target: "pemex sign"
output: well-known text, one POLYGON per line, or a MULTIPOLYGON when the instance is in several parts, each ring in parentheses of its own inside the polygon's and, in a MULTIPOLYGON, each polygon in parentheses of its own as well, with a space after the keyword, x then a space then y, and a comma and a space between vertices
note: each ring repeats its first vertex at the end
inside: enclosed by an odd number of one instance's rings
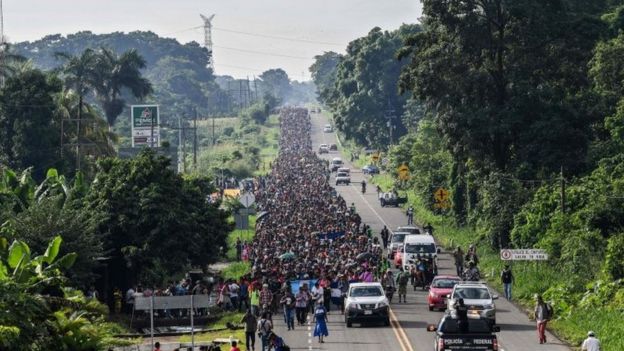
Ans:
POLYGON ((132 147, 142 147, 146 146, 151 147, 160 147, 160 132, 159 127, 160 123, 159 114, 159 105, 132 105, 131 108, 132 143, 132 147))

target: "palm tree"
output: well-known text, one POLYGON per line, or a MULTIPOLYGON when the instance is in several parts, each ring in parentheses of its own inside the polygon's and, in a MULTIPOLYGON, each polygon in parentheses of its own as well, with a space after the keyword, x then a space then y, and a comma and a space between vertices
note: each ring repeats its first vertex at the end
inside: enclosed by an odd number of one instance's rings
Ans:
POLYGON ((11 52, 10 44, 6 42, 0 42, 0 84, 4 86, 4 80, 12 75, 17 72, 18 68, 17 63, 21 63, 26 61, 26 58, 20 55, 11 52))
POLYGON ((136 98, 141 99, 151 94, 153 90, 150 82, 142 76, 141 69, 145 68, 146 64, 145 60, 133 49, 119 55, 108 49, 102 48, 97 57, 94 87, 95 87, 96 97, 105 113, 110 130, 113 126, 117 118, 122 112, 126 103, 122 96, 122 89, 127 89, 136 98))
POLYGON ((79 98, 77 119, 82 119, 82 115, 84 102, 84 97, 93 89, 95 80, 95 67, 97 59, 96 53, 91 49, 87 49, 79 56, 74 56, 64 53, 56 53, 55 56, 65 60, 65 64, 62 68, 62 72, 64 76, 66 86, 75 92, 79 98))

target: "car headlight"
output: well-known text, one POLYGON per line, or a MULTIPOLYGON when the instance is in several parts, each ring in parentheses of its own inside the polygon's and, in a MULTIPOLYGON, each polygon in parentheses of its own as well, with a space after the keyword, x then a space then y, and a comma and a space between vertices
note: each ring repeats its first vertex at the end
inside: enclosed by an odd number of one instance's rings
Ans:
POLYGON ((484 309, 493 309, 496 307, 492 304, 486 304, 485 306, 484 304, 484 309))
POLYGON ((355 303, 350 303, 346 305, 346 309, 359 309, 359 305, 355 303))
POLYGON ((383 301, 377 304, 379 305, 377 306, 378 308, 387 307, 389 306, 387 302, 385 301, 383 301))

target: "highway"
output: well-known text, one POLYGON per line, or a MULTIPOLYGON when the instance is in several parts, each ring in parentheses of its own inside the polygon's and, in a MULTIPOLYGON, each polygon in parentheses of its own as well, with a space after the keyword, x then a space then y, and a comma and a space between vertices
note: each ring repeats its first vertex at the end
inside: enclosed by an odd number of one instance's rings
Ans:
MULTIPOLYGON (((397 303, 396 296, 392 307, 392 327, 385 327, 380 325, 362 326, 355 324, 353 328, 347 328, 340 313, 332 310, 329 315, 329 336, 322 345, 312 336, 314 324, 304 327, 298 327, 293 331, 287 331, 281 313, 276 313, 273 318, 276 325, 276 333, 284 338, 291 348, 301 350, 372 350, 430 351, 434 350, 434 335, 426 331, 427 324, 437 324, 443 312, 429 312, 426 300, 426 292, 413 290, 408 286, 407 303, 397 303)), ((499 335, 500 349, 506 351, 560 351, 571 349, 548 332, 548 344, 539 345, 534 322, 516 307, 502 297, 496 301, 497 311, 497 322, 501 329, 499 335)), ((364 175, 343 159, 352 170, 352 185, 335 187, 348 204, 354 203, 364 222, 370 225, 376 236, 385 225, 392 230, 401 225, 407 225, 407 218, 400 208, 382 208, 379 204, 374 186, 369 184, 366 195, 361 193, 360 181, 364 178, 369 183, 368 176, 364 175)), ((328 121, 324 115, 312 113, 312 139, 314 148, 323 143, 337 143, 335 133, 323 133, 323 127, 328 121)), ((452 258, 449 254, 443 251, 439 259, 439 274, 453 274, 454 270, 452 258)), ((327 159, 340 156, 339 151, 320 156, 327 159)))

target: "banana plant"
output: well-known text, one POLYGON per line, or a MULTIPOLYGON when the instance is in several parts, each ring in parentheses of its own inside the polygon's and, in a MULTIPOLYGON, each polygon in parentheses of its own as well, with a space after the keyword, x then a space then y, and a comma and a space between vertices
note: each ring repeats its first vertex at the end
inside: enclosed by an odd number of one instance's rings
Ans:
POLYGON ((36 285, 51 278, 58 278, 63 270, 70 268, 74 263, 77 257, 76 253, 70 253, 57 259, 62 241, 61 237, 57 235, 49 244, 44 254, 31 258, 31 252, 29 247, 24 241, 15 240, 7 249, 3 250, 2 245, 6 246, 6 240, 0 240, 0 275, 0 280, 12 280, 17 283, 36 285))

